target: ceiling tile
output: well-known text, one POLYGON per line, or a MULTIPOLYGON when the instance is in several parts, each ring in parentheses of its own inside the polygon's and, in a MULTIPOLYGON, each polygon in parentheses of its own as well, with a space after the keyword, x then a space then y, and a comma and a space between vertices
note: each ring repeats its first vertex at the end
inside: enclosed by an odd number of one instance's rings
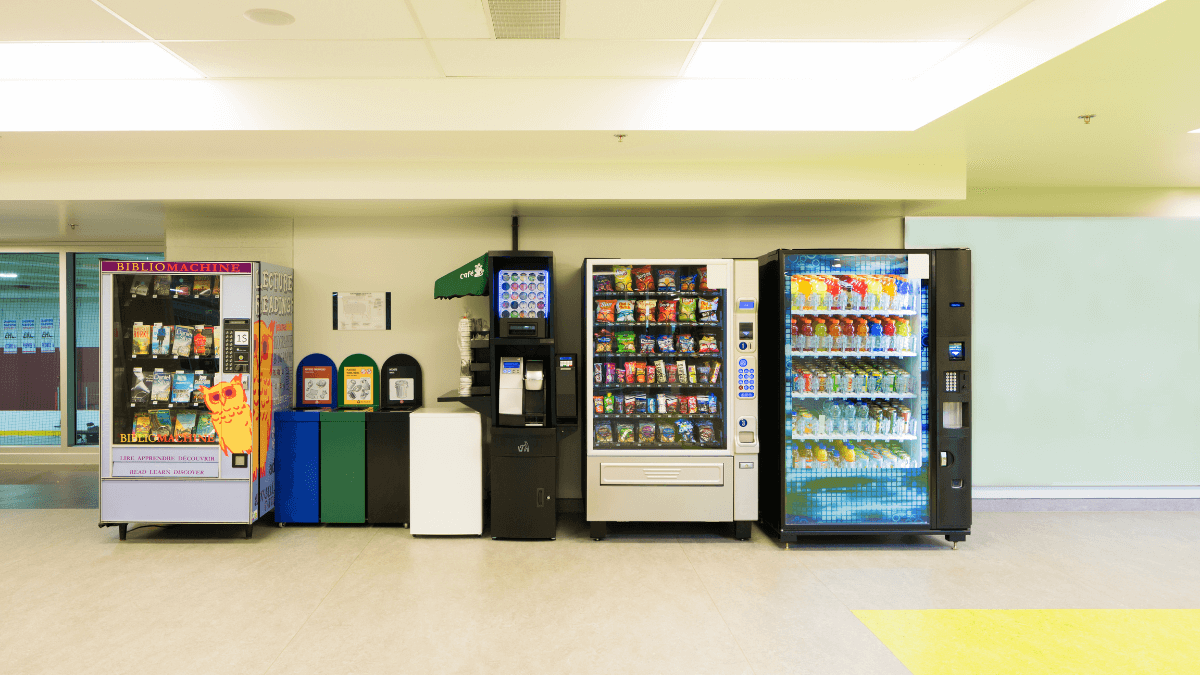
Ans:
POLYGON ((724 0, 705 36, 709 39, 854 39, 877 40, 967 40, 1018 8, 1028 4, 1029 0, 880 0, 724 0))
POLYGON ((299 40, 289 41, 265 40, 261 41, 230 41, 170 42, 164 44, 210 77, 217 78, 344 78, 435 77, 440 76, 422 40, 381 41, 319 41, 299 40))
POLYGON ((426 36, 432 38, 491 38, 488 21, 482 0, 410 0, 426 36))
POLYGON ((8 0, 3 3, 3 18, 0 22, 0 41, 119 40, 141 40, 142 36, 89 0, 40 0, 32 1, 8 0))
POLYGON ((563 38, 611 39, 696 39, 716 0, 608 0, 602 3, 591 0, 562 0, 563 38))
POLYGON ((135 26, 157 40, 275 40, 298 39, 393 39, 421 37, 404 2, 400 0, 272 0, 268 7, 292 14, 297 21, 289 26, 266 26, 247 20, 242 13, 255 6, 248 0, 206 0, 186 2, 167 2, 163 0, 105 0, 105 4, 135 26))
POLYGON ((691 47, 692 42, 672 41, 525 40, 433 40, 434 51, 447 76, 502 77, 635 77, 641 76, 672 77, 677 75, 691 47))

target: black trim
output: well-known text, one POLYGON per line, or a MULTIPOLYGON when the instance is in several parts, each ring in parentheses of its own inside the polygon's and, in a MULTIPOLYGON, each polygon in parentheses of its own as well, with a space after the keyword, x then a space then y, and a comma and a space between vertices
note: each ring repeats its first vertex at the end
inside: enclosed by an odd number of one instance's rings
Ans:
POLYGON ((391 292, 385 292, 385 330, 391 330, 392 326, 391 316, 392 314, 391 310, 392 306, 391 299, 391 292))
POLYGON ((338 292, 332 292, 332 327, 334 331, 338 330, 338 292))

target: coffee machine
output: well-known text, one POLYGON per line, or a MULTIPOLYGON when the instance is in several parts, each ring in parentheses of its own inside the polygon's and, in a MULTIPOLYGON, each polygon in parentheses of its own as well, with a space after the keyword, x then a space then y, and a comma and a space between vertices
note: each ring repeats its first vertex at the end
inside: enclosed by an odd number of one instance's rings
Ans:
POLYGON ((511 427, 547 427, 547 392, 544 375, 544 361, 536 359, 527 359, 522 356, 501 356, 498 390, 498 418, 500 426, 511 427))

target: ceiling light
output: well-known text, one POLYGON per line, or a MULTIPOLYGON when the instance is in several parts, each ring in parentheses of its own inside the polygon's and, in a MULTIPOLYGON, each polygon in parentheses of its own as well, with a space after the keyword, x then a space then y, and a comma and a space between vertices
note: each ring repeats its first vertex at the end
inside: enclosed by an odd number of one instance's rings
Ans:
POLYGON ((246 19, 260 24, 272 26, 284 26, 289 25, 295 22, 295 16, 279 10, 266 8, 248 9, 243 15, 246 19))
POLYGON ((1194 130, 1187 132, 1189 133, 1200 133, 1200 129, 1196 129, 1194 130))
POLYGON ((879 42, 857 41, 706 41, 700 44, 687 68, 685 77, 696 78, 774 79, 896 80, 914 77, 949 55, 963 43, 956 42, 879 42))
POLYGON ((201 73, 158 45, 148 41, 138 42, 57 42, 53 43, 19 42, 0 43, 0 80, 118 80, 141 79, 183 79, 204 77, 201 73))
POLYGON ((3 272, 5 273, 0 273, 0 278, 18 278, 19 275, 16 273, 11 273, 3 272))

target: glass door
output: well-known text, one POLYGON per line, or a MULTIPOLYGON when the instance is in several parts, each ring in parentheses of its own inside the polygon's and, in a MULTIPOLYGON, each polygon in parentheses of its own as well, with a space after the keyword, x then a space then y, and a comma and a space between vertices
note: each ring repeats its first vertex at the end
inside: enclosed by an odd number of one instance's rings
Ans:
POLYGON ((725 448, 726 306, 725 290, 708 288, 706 265, 646 261, 642 263, 591 265, 591 309, 588 329, 591 339, 591 446, 597 450, 648 451, 661 452, 725 448))
POLYGON ((929 523, 927 446, 924 437, 927 359, 922 338, 926 333, 927 256, 898 254, 845 255, 791 253, 784 256, 783 295, 786 505, 785 525, 872 525, 929 523))

